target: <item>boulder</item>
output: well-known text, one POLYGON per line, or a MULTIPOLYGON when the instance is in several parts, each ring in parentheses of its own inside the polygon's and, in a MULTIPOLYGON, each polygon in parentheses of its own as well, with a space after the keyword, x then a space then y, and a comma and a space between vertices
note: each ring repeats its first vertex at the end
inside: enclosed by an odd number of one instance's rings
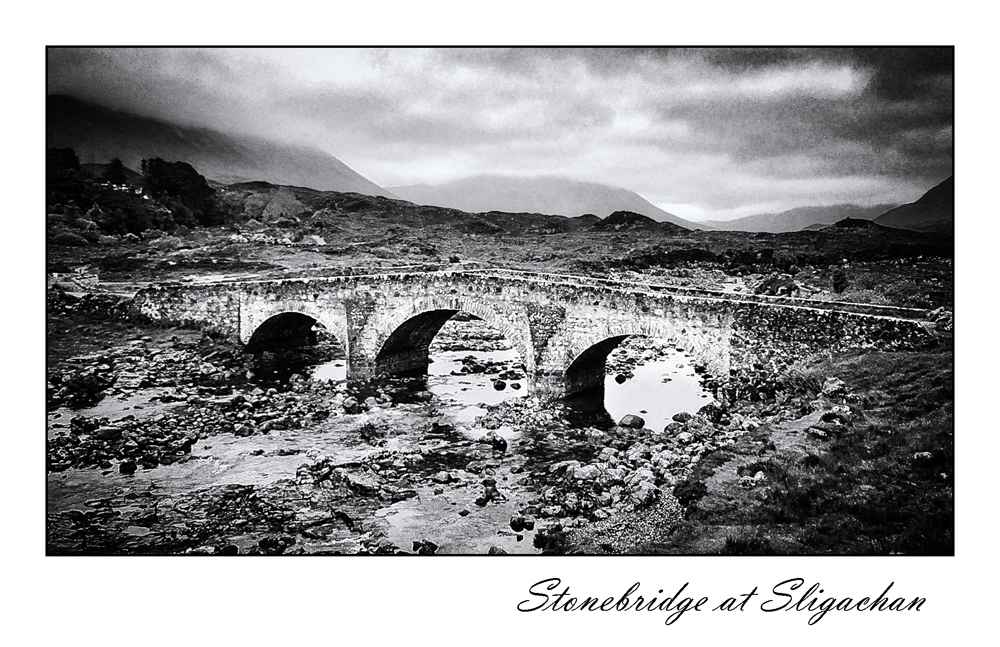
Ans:
POLYGON ((439 546, 433 542, 425 540, 415 541, 412 544, 412 550, 419 555, 434 555, 439 546))
POLYGON ((835 377, 830 377, 824 383, 822 389, 822 394, 828 397, 841 397, 847 394, 847 388, 845 383, 841 380, 835 377))
POLYGON ((630 488, 630 492, 633 498, 638 505, 648 505, 654 502, 660 494, 660 490, 656 487, 654 483, 650 481, 640 481, 630 488))
POLYGON ((645 420, 640 416, 633 414, 628 414, 619 421, 618 425, 622 427, 640 429, 645 426, 645 420))
POLYGON ((698 415, 703 417, 714 423, 721 423, 729 418, 726 414, 726 410, 718 404, 711 403, 704 406, 698 410, 698 415))
POLYGON ((454 479, 450 472, 444 471, 438 471, 435 475, 431 477, 431 480, 437 483, 446 484, 452 482, 454 479))
POLYGON ((507 450, 508 444, 506 440, 498 435, 492 430, 479 439, 479 443, 490 444, 495 451, 504 452, 507 450))
POLYGON ((581 480, 592 480, 598 477, 601 471, 601 470, 596 464, 590 464, 577 468, 573 474, 576 479, 581 480))

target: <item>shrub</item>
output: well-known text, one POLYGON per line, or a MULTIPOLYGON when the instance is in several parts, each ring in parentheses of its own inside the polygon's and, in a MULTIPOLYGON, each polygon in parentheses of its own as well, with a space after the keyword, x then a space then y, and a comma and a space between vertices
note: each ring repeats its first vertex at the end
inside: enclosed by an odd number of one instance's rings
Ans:
POLYGON ((688 507, 698 501, 706 495, 708 490, 706 485, 700 481, 693 481, 685 480, 679 482, 674 486, 673 493, 681 505, 688 507))
POLYGON ((87 246, 91 242, 81 235, 70 231, 61 231, 52 236, 51 240, 52 244, 60 246, 87 246))
POLYGON ((720 552, 721 555, 766 555, 775 554, 769 539, 769 538, 755 534, 741 532, 735 535, 727 535, 725 541, 724 547, 720 552))

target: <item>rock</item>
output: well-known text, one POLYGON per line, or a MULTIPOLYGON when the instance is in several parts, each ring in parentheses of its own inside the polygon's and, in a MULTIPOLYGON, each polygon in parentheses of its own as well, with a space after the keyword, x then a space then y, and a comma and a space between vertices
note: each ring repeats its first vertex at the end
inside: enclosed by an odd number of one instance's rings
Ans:
POLYGON ((581 466, 578 460, 567 460, 554 463, 549 466, 548 471, 553 474, 557 474, 562 473, 566 476, 573 476, 581 466))
POLYGON ((634 487, 640 483, 644 482, 655 483, 655 476, 651 470, 647 468, 640 468, 627 477, 626 484, 630 487, 634 487))
POLYGON ((592 480, 597 478, 601 472, 601 468, 594 464, 589 464, 584 466, 583 466, 576 469, 573 474, 576 479, 581 480, 592 480))
POLYGON ((618 425, 622 427, 640 429, 645 426, 645 420, 640 416, 633 414, 628 414, 619 421, 618 425))
POLYGON ((512 530, 516 532, 520 532, 525 529, 525 521, 524 517, 520 516, 516 516, 510 518, 509 525, 512 530))
POLYGON ((507 385, 503 380, 496 380, 493 384, 493 388, 498 391, 501 391, 505 389, 507 385))
MULTIPOLYGON (((484 493, 482 497, 486 501, 484 502, 505 500, 507 498, 500 493, 496 486, 496 481, 490 477, 482 481, 482 485, 484 489, 484 493)), ((479 504, 479 500, 477 498, 477 504, 479 504)))
POLYGON ((694 441, 695 439, 694 435, 689 432, 682 432, 675 437, 680 443, 684 444, 688 444, 694 441))
POLYGON ((627 460, 633 463, 649 458, 651 456, 651 452, 648 446, 642 443, 638 443, 628 448, 625 453, 625 456, 627 460))
POLYGON ((623 384, 627 379, 625 375, 619 374, 615 376, 615 380, 617 384, 623 384))
POLYGON ((463 509, 458 512, 459 516, 463 517, 467 516, 471 514, 469 510, 465 509, 463 509))
POLYGON ((654 502, 660 494, 660 491, 653 482, 644 480, 639 482, 629 489, 633 498, 638 505, 648 505, 654 502))
POLYGON ((129 475, 134 474, 137 470, 137 464, 132 461, 124 461, 119 464, 119 472, 122 474, 129 475))
POLYGON ((773 274, 761 283, 755 290, 755 294, 762 294, 774 296, 791 296, 797 294, 799 290, 798 284, 793 280, 791 276, 780 274, 773 274))
POLYGON ((357 475, 348 473, 338 469, 335 473, 336 479, 343 484, 354 493, 368 496, 377 494, 380 489, 380 485, 377 479, 366 475, 357 475))
POLYGON ((497 546, 491 546, 488 551, 488 555, 507 555, 508 553, 503 549, 497 546))
POLYGON ((493 447, 493 449, 500 452, 504 452, 507 450, 508 444, 506 440, 495 433, 495 431, 490 431, 478 440, 480 443, 489 444, 493 447))
POLYGON ((678 423, 685 423, 692 419, 693 415, 685 411, 676 413, 672 416, 672 420, 678 423))
POLYGON ((284 553, 286 549, 295 543, 295 538, 288 536, 279 536, 281 537, 265 536, 257 542, 258 549, 265 555, 275 555, 284 553))
POLYGON ((829 438, 829 434, 826 430, 816 426, 815 426, 808 429, 808 433, 813 437, 826 440, 825 439, 829 438))
POLYGON ((841 380, 832 376, 824 382, 822 389, 822 394, 828 397, 841 397, 847 394, 847 388, 845 383, 841 380))
POLYGON ((765 479, 765 475, 763 471, 759 471, 753 476, 744 476, 739 479, 739 487, 746 489, 751 489, 757 486, 761 481, 765 479))
POLYGON ((430 541, 424 540, 419 541, 414 541, 412 545, 412 550, 419 555, 431 555, 435 554, 438 547, 438 545, 430 541))
POLYGON ((452 482, 454 478, 451 473, 441 470, 431 477, 431 480, 437 483, 446 484, 452 482))
POLYGON ((824 413, 821 418, 821 422, 850 426, 852 423, 848 413, 846 416, 845 414, 835 410, 824 413))
POLYGON ((712 404, 707 404, 698 410, 698 415, 703 417, 714 423, 722 423, 726 416, 726 412, 724 408, 714 403, 712 404))
POLYGON ((681 432, 685 431, 686 427, 683 423, 675 422, 671 422, 665 426, 663 432, 668 435, 675 436, 681 432))

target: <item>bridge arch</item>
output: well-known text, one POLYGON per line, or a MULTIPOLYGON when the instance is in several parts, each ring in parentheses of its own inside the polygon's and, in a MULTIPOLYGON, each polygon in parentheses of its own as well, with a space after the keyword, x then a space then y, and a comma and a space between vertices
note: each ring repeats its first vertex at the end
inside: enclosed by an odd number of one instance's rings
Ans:
POLYGON ((443 325, 456 313, 463 312, 476 316, 501 333, 518 352, 528 374, 532 374, 534 366, 530 331, 526 315, 514 307, 499 303, 489 303, 456 295, 436 295, 413 300, 402 306, 384 311, 369 328, 370 337, 362 341, 362 346, 370 350, 370 357, 374 358, 373 372, 377 374, 383 372, 394 374, 413 373, 424 373, 429 363, 429 346, 443 325))
POLYGON ((548 374, 561 382, 561 390, 564 395, 570 395, 603 385, 607 356, 628 337, 637 336, 663 340, 691 353, 695 363, 702 366, 711 373, 722 376, 728 375, 729 363, 728 339, 722 339, 718 330, 706 325, 697 318, 667 317, 638 317, 631 319, 615 317, 604 320, 592 320, 589 327, 580 327, 561 344, 562 352, 547 359, 548 374))
POLYGON ((317 323, 333 336, 346 353, 347 349, 343 332, 339 327, 336 319, 309 307, 298 307, 288 304, 277 304, 272 308, 259 310, 253 313, 243 331, 242 337, 247 349, 251 351, 283 349, 315 344, 316 336, 314 329, 317 323))

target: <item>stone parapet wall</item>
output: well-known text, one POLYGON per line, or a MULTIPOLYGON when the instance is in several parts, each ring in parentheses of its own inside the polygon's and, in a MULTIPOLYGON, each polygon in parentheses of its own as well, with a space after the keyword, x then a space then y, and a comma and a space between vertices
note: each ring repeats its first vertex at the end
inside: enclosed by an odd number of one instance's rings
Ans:
POLYGON ((480 271, 452 268, 418 273, 401 271, 275 280, 232 281, 192 285, 168 284, 145 288, 135 296, 131 316, 170 325, 195 326, 222 333, 245 344, 265 321, 286 313, 299 313, 318 321, 340 341, 347 353, 349 379, 365 379, 381 371, 398 372, 418 369, 427 364, 427 345, 448 316, 460 310, 478 316, 503 333, 520 354, 530 377, 529 389, 565 393, 585 387, 600 376, 609 347, 604 341, 636 334, 663 339, 691 353, 695 362, 721 383, 734 371, 760 367, 776 370, 796 358, 826 349, 865 348, 896 349, 926 344, 933 337, 911 310, 903 309, 905 317, 874 315, 848 303, 843 310, 832 309, 835 304, 777 297, 739 298, 727 294, 566 276, 510 271, 480 271), (585 354, 600 343, 601 352, 585 354))

